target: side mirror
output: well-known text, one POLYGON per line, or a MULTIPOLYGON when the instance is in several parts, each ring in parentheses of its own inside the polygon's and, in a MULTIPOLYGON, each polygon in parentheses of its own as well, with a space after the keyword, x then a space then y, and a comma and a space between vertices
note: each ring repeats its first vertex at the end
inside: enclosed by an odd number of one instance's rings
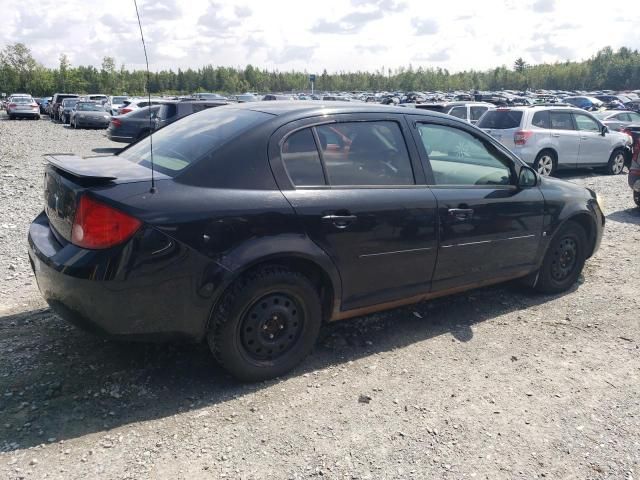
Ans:
POLYGON ((604 136, 607 134, 605 133, 609 133, 609 128, 605 125, 603 125, 601 129, 601 135, 604 136))
POLYGON ((518 178, 518 186, 521 188, 527 188, 536 186, 538 183, 538 176, 534 169, 528 166, 523 166, 520 170, 518 178))

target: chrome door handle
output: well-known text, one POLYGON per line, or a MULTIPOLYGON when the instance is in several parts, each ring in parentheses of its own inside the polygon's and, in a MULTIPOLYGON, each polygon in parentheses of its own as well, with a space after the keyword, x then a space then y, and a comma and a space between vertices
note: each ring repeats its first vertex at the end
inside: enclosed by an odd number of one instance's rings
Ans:
POLYGON ((579 137, 583 140, 587 140, 589 138, 585 136, 583 137, 579 137))
POLYGON ((453 217, 458 220, 467 220, 473 217, 474 211, 473 209, 466 209, 455 208, 447 210, 450 217, 453 217))
POLYGON ((560 134, 554 133, 556 134, 551 134, 552 137, 559 138, 560 136, 560 134))
POLYGON ((336 228, 343 229, 347 228, 350 225, 357 220, 357 216, 348 214, 349 215, 337 215, 329 214, 331 215, 326 215, 321 218, 324 223, 332 223, 336 228))

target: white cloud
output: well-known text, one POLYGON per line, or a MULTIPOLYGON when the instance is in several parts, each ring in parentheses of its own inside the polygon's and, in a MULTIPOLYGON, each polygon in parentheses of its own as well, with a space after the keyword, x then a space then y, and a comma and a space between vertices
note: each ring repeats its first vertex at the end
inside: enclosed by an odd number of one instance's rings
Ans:
MULTIPOLYGON (((298 69, 310 72, 385 69, 413 64, 414 68, 436 66, 455 71, 467 69, 487 69, 502 65, 511 66, 516 58, 522 57, 529 63, 586 59, 603 46, 640 48, 640 36, 635 22, 616 20, 620 15, 602 15, 601 2, 590 0, 576 3, 551 0, 460 0, 454 7, 448 2, 427 2, 416 0, 325 0, 312 11, 295 0, 268 2, 257 0, 192 0, 188 3, 178 0, 138 0, 152 69, 199 67, 208 64, 242 67, 248 63, 261 68, 286 70, 298 69)), ((67 53, 73 65, 90 64, 99 67, 104 56, 112 56, 129 68, 141 68, 145 64, 132 0, 2 0, 3 12, 0 45, 21 41, 31 48, 37 60, 48 66, 57 66, 60 53, 67 53)))

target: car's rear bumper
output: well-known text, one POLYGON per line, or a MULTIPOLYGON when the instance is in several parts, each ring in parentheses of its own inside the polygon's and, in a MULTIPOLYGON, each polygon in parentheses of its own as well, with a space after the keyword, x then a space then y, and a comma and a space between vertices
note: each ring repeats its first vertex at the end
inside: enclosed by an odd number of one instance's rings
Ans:
POLYGON ((13 117, 32 118, 39 118, 40 116, 40 112, 38 111, 8 111, 7 114, 13 116, 13 117))
POLYGON ((145 340, 154 340, 179 337, 198 340, 203 337, 213 301, 211 295, 215 288, 198 284, 201 279, 223 274, 198 254, 152 228, 144 227, 128 242, 121 246, 105 250, 86 250, 69 243, 64 245, 54 236, 44 211, 31 224, 28 237, 30 261, 43 297, 58 314, 68 321, 88 331, 106 336, 145 340), (209 273, 203 276, 204 268, 209 273))
POLYGON ((107 130, 106 135, 109 139, 115 142, 124 143, 131 143, 135 140, 134 139, 133 137, 129 136, 116 135, 112 134, 111 130, 107 130))

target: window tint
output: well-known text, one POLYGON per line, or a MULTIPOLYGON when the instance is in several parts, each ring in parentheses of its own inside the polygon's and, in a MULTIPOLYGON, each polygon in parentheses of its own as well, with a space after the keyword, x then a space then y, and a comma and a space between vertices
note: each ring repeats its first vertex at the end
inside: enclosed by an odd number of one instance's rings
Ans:
POLYGON ((534 114, 532 121, 532 125, 537 127, 546 129, 550 128, 550 119, 548 111, 539 111, 534 114))
POLYGON ((626 122, 631 120, 630 117, 631 116, 627 113, 623 113, 616 115, 615 118, 620 121, 624 121, 626 122))
POLYGON ((465 120, 466 120, 467 116, 466 107, 462 106, 460 107, 456 107, 452 108, 449 112, 449 115, 465 120))
POLYGON ((573 122, 571 113, 567 112, 549 112, 551 129, 560 130, 574 130, 573 122))
MULTIPOLYGON (((221 146, 234 139, 249 129, 273 117, 269 114, 247 110, 225 109, 211 109, 196 115, 188 116, 157 131, 153 136, 153 152, 154 166, 157 170, 170 176, 174 176, 191 164, 210 156, 221 146)), ((150 138, 148 137, 119 154, 120 157, 150 168, 150 138)))
POLYGON ((474 106, 470 107, 470 116, 472 121, 476 121, 480 119, 483 114, 488 110, 488 107, 477 106, 474 106))
POLYGON ((282 158, 286 169, 293 184, 297 186, 310 186, 325 185, 325 180, 320 159, 311 129, 305 129, 294 133, 288 137, 282 145, 282 158))
POLYGON ((585 131, 600 132, 600 125, 593 119, 585 115, 579 114, 574 115, 578 130, 585 131))
POLYGON ((463 130, 447 126, 427 124, 418 124, 418 130, 425 148, 427 152, 437 185, 510 185, 512 176, 510 162, 490 142, 485 142, 463 130))
POLYGON ((523 115, 523 111, 503 110, 493 110, 487 112, 477 124, 479 128, 494 129, 510 129, 519 127, 523 115))
POLYGON ((330 184, 335 185, 411 185, 415 183, 409 156, 405 142, 398 124, 391 121, 382 121, 378 122, 360 122, 331 124, 316 127, 330 184))

